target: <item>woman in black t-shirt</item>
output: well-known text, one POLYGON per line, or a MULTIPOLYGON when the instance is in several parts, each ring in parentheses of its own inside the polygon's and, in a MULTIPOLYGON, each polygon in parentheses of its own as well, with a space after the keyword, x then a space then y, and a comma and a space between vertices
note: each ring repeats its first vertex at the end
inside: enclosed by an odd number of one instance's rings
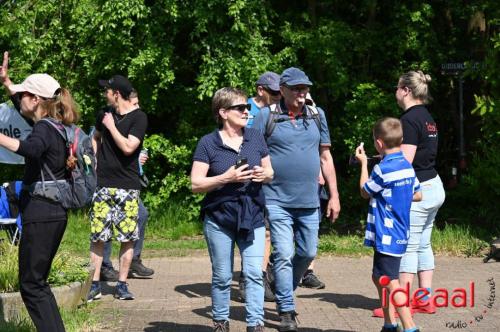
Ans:
POLYGON ((0 145, 24 157, 26 166, 23 181, 23 190, 20 197, 20 209, 23 227, 19 247, 19 278, 21 295, 28 311, 38 331, 65 331, 58 307, 47 281, 53 259, 58 249, 67 224, 67 213, 60 203, 34 197, 30 191, 31 185, 41 180, 41 171, 46 179, 51 176, 40 166, 46 164, 58 181, 66 178, 66 169, 67 151, 66 144, 56 129, 46 121, 39 121, 47 116, 67 125, 75 123, 79 117, 74 100, 68 90, 61 88, 58 82, 48 74, 34 74, 29 76, 20 84, 13 85, 7 74, 8 55, 6 52, 0 72, 0 80, 11 95, 20 94, 20 112, 34 121, 32 133, 22 141, 0 134, 0 145))
MULTIPOLYGON (((435 122, 425 105, 429 103, 430 99, 428 84, 431 80, 430 76, 425 74, 421 71, 410 71, 400 77, 395 95, 398 104, 404 111, 400 119, 403 127, 403 142, 401 149, 407 160, 412 163, 422 188, 422 201, 412 203, 410 215, 410 236, 406 253, 401 260, 400 271, 400 282, 403 286, 407 283, 411 286, 414 276, 418 273, 419 287, 425 288, 431 293, 433 270, 434 272, 434 257, 431 245, 431 234, 435 217, 445 198, 445 194, 441 180, 435 168, 438 143, 438 130, 435 122)), ((425 295, 423 300, 413 304, 415 311, 425 313, 435 313, 435 308, 425 295)))

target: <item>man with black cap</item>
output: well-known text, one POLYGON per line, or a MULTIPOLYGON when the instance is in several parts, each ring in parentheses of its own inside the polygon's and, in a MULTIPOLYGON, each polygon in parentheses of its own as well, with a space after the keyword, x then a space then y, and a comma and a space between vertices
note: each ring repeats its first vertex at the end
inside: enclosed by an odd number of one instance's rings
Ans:
POLYGON ((319 108, 308 108, 305 103, 307 94, 312 83, 304 72, 297 68, 292 67, 285 70, 280 77, 280 88, 282 99, 276 106, 266 107, 261 110, 254 121, 253 127, 259 130, 265 135, 275 172, 274 180, 264 186, 273 250, 273 265, 275 280, 276 301, 280 319, 279 331, 298 331, 293 293, 310 263, 316 255, 318 242, 319 220, 318 173, 322 172, 330 193, 325 215, 333 221, 338 217, 340 206, 334 165, 330 149, 330 136, 324 111, 319 108))
MULTIPOLYGON (((147 209, 144 205, 143 201, 139 199, 138 217, 139 239, 134 242, 133 257, 129 272, 129 278, 134 277, 148 277, 154 274, 154 270, 145 266, 142 262, 141 255, 143 247, 146 225, 148 218, 148 213, 147 209)), ((109 241, 104 244, 103 261, 101 267, 100 280, 114 282, 118 281, 118 271, 114 269, 111 259, 112 247, 111 241, 109 241)), ((108 94, 108 88, 105 88, 104 93, 106 100, 106 105, 103 112, 114 112, 114 103, 112 93, 108 94)), ((134 105, 134 106, 139 107, 139 99, 136 91, 133 91, 130 95, 130 99, 134 105)), ((143 165, 148 159, 147 155, 141 153, 139 160, 140 165, 143 165)), ((139 172, 143 172, 141 166, 139 172)))
POLYGON ((100 112, 97 117, 93 141, 93 145, 97 155, 97 186, 90 214, 91 224, 91 260, 96 269, 88 299, 90 301, 101 297, 100 278, 100 271, 103 258, 103 247, 105 242, 111 240, 113 233, 121 244, 118 281, 115 291, 115 297, 122 300, 134 300, 133 294, 129 292, 126 281, 133 255, 133 242, 139 239, 138 218, 138 203, 141 186, 139 172, 139 156, 147 126, 147 115, 132 102, 130 95, 134 90, 132 85, 128 79, 120 75, 116 75, 108 80, 100 80, 99 84, 106 89, 106 98, 112 102, 114 108, 109 112, 100 112))

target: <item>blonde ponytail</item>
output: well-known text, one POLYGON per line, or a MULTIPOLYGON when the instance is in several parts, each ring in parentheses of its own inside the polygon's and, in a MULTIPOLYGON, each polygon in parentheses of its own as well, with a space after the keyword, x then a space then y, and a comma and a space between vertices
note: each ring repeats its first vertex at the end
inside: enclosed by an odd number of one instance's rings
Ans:
POLYGON ((78 107, 71 94, 66 88, 61 88, 58 95, 54 98, 48 99, 42 101, 39 106, 46 112, 46 116, 53 118, 62 122, 63 124, 68 125, 74 124, 78 122, 80 115, 78 109, 78 107))

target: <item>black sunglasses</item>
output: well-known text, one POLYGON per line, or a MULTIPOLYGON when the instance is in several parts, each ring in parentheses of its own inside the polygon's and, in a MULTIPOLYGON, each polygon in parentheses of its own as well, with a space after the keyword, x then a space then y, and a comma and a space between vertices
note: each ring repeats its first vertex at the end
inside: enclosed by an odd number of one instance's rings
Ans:
POLYGON ((224 109, 229 110, 237 110, 241 113, 246 112, 244 111, 252 109, 250 104, 236 104, 238 105, 233 105, 226 108, 224 109))
POLYGON ((275 91, 265 87, 262 88, 268 93, 273 96, 277 96, 280 95, 280 91, 275 91))

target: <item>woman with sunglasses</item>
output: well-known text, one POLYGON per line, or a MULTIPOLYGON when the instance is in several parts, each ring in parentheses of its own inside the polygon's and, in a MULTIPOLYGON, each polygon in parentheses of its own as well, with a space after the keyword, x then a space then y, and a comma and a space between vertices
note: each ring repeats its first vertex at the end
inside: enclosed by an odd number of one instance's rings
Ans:
POLYGON ((264 216, 265 200, 261 183, 272 181, 273 173, 268 149, 263 137, 257 130, 246 127, 249 111, 246 94, 242 91, 234 88, 222 88, 215 93, 212 103, 212 110, 219 128, 213 132, 201 138, 194 154, 191 175, 192 190, 196 193, 207 193, 202 203, 201 216, 204 223, 204 232, 212 264, 212 309, 214 325, 214 331, 223 332, 229 331, 229 312, 234 246, 238 245, 242 259, 246 291, 246 313, 247 331, 264 331, 263 325, 264 313, 264 292, 261 265, 263 260, 265 237, 264 216))
MULTIPOLYGON (((399 279, 401 285, 409 284, 411 290, 413 278, 417 275, 420 288, 428 289, 429 295, 425 295, 421 300, 411 303, 413 311, 417 312, 433 314, 436 310, 430 298, 434 266, 434 257, 431 244, 431 235, 434 222, 437 213, 445 199, 445 193, 442 182, 435 168, 438 144, 438 132, 436 123, 429 112, 426 106, 431 100, 428 85, 431 81, 431 77, 421 71, 409 71, 401 76, 396 87, 395 97, 400 108, 404 111, 400 119, 403 127, 403 142, 401 149, 406 159, 411 162, 421 186, 422 190, 422 201, 412 203, 410 213, 410 233, 407 250, 401 261, 399 279)), ((375 315, 379 316, 381 309, 376 309, 375 315)))
POLYGON ((65 125, 70 125, 78 121, 79 115, 76 104, 68 90, 61 88, 58 82, 48 74, 34 74, 29 76, 20 84, 12 84, 8 76, 8 55, 6 51, 0 73, 0 80, 11 95, 17 94, 19 98, 19 107, 23 116, 30 118, 34 124, 31 134, 22 141, 0 134, 0 145, 20 155, 25 157, 25 170, 19 204, 23 227, 19 247, 19 271, 20 293, 37 331, 50 332, 65 331, 56 301, 47 281, 53 259, 58 249, 67 224, 67 213, 60 203, 37 197, 32 192, 33 185, 41 180, 42 171, 45 179, 52 179, 45 167, 47 167, 58 181, 66 179, 67 148, 64 140, 48 121, 41 121, 45 118, 51 118, 65 125))

